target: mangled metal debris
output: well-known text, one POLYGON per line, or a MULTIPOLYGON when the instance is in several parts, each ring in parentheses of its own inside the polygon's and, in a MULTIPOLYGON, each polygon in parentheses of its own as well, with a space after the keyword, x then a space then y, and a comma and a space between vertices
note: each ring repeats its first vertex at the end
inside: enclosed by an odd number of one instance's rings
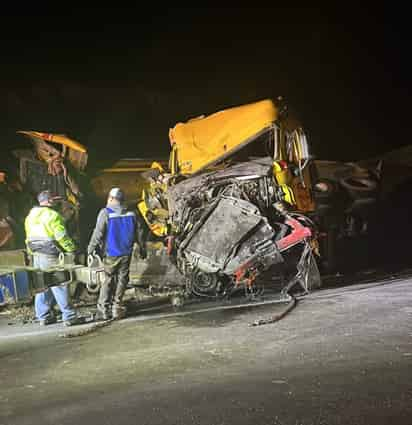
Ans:
MULTIPOLYGON (((298 244, 309 244, 315 235, 305 216, 296 216, 294 220, 277 203, 281 202, 273 176, 271 158, 263 158, 238 164, 220 171, 202 174, 175 185, 168 190, 171 226, 174 232, 169 243, 170 254, 181 273, 187 278, 187 285, 191 293, 201 296, 226 296, 240 287, 250 293, 254 292, 256 279, 271 267, 280 265, 286 260, 282 253, 298 244)), ((283 269, 278 266, 278 273, 283 269)))
POLYGON ((309 161, 307 142, 301 128, 288 133, 285 128, 275 124, 279 113, 271 101, 261 102, 232 109, 177 125, 170 133, 172 147, 170 172, 153 171, 146 173, 152 189, 145 192, 143 200, 144 211, 153 211, 151 215, 143 214, 151 229, 157 224, 167 229, 166 241, 168 253, 172 262, 181 273, 186 294, 204 297, 218 298, 230 295, 240 289, 253 296, 260 291, 265 274, 269 272, 282 278, 284 287, 288 290, 297 283, 305 291, 309 290, 310 282, 320 282, 318 269, 307 265, 316 262, 313 258, 317 235, 314 223, 297 206, 293 186, 299 185, 301 191, 297 194, 300 207, 304 205, 308 211, 312 210, 310 190, 310 177, 305 168, 309 161), (271 146, 272 154, 252 159, 241 155, 246 146, 255 143, 271 146), (168 210, 167 222, 161 221, 153 205, 160 205, 168 210), (286 165, 292 166, 293 161, 297 162, 298 173, 294 175, 286 169, 286 165), (289 151, 296 156, 287 163, 284 159, 289 151), (308 279, 308 273, 317 275, 316 279, 308 279), (291 274, 287 272, 290 264, 294 270, 291 274))
POLYGON ((31 131, 17 131, 31 141, 31 148, 14 149, 13 156, 17 159, 16 163, 8 164, 9 173, 0 172, 0 250, 24 248, 23 222, 30 208, 36 203, 36 195, 43 190, 51 190, 62 198, 60 213, 65 217, 69 229, 75 239, 80 240, 80 218, 79 213, 82 194, 79 184, 79 177, 86 167, 88 157, 86 148, 76 141, 63 134, 56 134, 31 131))
MULTIPOLYGON (((325 257, 332 264, 335 253, 332 247, 343 231, 349 234, 349 227, 358 220, 364 230, 368 211, 375 203, 378 193, 378 175, 356 165, 317 161, 312 157, 305 133, 299 125, 289 120, 283 109, 269 99, 253 104, 232 108, 177 124, 169 133, 171 148, 169 163, 155 160, 150 167, 148 161, 128 160, 121 166, 108 169, 109 182, 101 178, 94 187, 100 186, 99 193, 105 194, 103 187, 110 187, 115 172, 116 180, 123 169, 128 182, 127 191, 136 183, 135 192, 143 195, 130 197, 147 224, 148 259, 143 260, 135 257, 131 264, 131 284, 150 293, 168 293, 178 306, 185 297, 225 298, 241 291, 252 298, 261 293, 266 284, 275 280, 278 288, 284 295, 295 290, 305 293, 321 284, 318 265, 325 257), (139 179, 130 179, 130 172, 135 172, 139 179)), ((78 208, 81 195, 73 171, 81 172, 87 164, 86 148, 66 136, 34 132, 22 132, 33 140, 34 152, 19 153, 21 181, 31 194, 48 185, 67 200, 67 219, 79 224, 78 208)), ((88 293, 97 294, 104 269, 98 258, 90 258, 87 265, 62 264, 61 269, 69 272, 70 280, 84 283, 88 293)))

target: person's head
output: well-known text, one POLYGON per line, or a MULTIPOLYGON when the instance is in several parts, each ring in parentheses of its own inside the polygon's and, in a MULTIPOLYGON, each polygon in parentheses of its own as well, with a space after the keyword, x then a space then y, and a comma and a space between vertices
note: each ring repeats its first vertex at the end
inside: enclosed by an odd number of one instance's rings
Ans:
POLYGON ((45 190, 45 191, 40 192, 37 197, 38 202, 40 206, 43 206, 54 207, 58 201, 62 199, 61 197, 60 197, 55 193, 49 190, 45 190))
POLYGON ((120 205, 124 203, 125 201, 125 196, 123 191, 119 188, 115 187, 110 190, 108 197, 107 203, 111 205, 120 205))

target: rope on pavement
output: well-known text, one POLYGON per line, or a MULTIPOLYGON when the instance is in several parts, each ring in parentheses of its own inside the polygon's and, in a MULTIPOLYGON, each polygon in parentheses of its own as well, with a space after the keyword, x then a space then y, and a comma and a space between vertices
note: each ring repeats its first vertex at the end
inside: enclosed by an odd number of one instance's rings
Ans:
POLYGON ((282 319, 283 318, 295 308, 297 304, 297 299, 293 296, 291 296, 291 299, 284 310, 278 314, 276 314, 264 319, 260 319, 256 320, 249 325, 251 326, 257 326, 274 323, 282 319))
POLYGON ((89 327, 64 333, 59 335, 60 337, 65 338, 72 338, 87 335, 97 330, 107 326, 111 324, 114 320, 115 319, 111 319, 105 321, 94 323, 90 326, 89 327))

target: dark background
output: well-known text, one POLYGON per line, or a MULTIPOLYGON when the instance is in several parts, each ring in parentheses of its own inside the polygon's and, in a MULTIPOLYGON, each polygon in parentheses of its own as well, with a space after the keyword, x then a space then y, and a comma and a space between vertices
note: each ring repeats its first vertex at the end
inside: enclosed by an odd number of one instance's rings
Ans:
POLYGON ((71 8, 62 10, 37 3, 3 13, 0 26, 1 52, 0 120, 1 156, 4 168, 9 149, 24 143, 14 132, 19 129, 66 133, 89 147, 92 167, 122 157, 165 157, 169 154, 168 130, 178 122, 202 114, 209 114, 221 109, 270 97, 283 96, 291 108, 301 119, 318 158, 350 160, 365 158, 410 143, 411 126, 410 111, 410 43, 407 12, 390 7, 352 7, 346 3, 339 7, 278 8, 208 8, 204 7, 166 8, 156 3, 151 6, 131 8, 71 8))

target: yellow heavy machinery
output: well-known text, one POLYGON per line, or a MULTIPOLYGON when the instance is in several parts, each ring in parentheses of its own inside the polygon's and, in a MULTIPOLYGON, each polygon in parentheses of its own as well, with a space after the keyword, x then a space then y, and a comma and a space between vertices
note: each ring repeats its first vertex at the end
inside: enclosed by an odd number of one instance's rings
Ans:
POLYGON ((144 217, 147 217, 147 211, 152 210, 148 223, 158 236, 166 234, 165 217, 164 210, 156 223, 157 211, 146 204, 153 202, 154 194, 164 192, 167 186, 163 180, 173 182, 180 178, 187 178, 207 171, 221 169, 237 162, 244 161, 247 157, 270 156, 273 161, 273 174, 281 199, 294 208, 303 213, 313 212, 315 208, 312 192, 312 183, 308 165, 311 159, 305 134, 301 127, 291 127, 289 121, 283 119, 273 100, 267 99, 258 102, 228 109, 209 115, 191 119, 185 123, 178 123, 168 132, 171 148, 168 172, 155 163, 152 167, 160 171, 156 174, 162 181, 154 178, 154 172, 149 175, 149 188, 145 190, 139 208, 144 217), (152 194, 152 201, 148 195, 152 194))
POLYGON ((270 268, 283 263, 290 250, 297 246, 303 247, 298 256, 303 281, 307 278, 308 264, 314 262, 312 252, 316 245, 316 235, 309 219, 304 214, 314 211, 309 170, 310 156, 305 134, 300 127, 289 129, 274 102, 268 99, 259 102, 223 110, 208 116, 197 117, 185 123, 178 123, 168 132, 171 148, 168 171, 153 163, 152 169, 144 173, 149 185, 144 191, 138 207, 155 237, 165 237, 171 261, 183 276, 187 292, 200 296, 214 297, 225 296, 240 286, 253 293, 256 289, 254 282, 270 268), (293 218, 288 211, 297 214, 293 218))
MULTIPOLYGON (((240 289, 253 297, 260 291, 262 280, 283 276, 283 292, 287 293, 298 283, 306 291, 321 284, 315 254, 320 254, 332 268, 336 256, 335 243, 343 235, 356 235, 356 230, 363 232, 368 210, 376 203, 379 185, 379 174, 356 164, 317 160, 312 157, 303 127, 286 116, 284 109, 268 98, 251 104, 231 108, 176 124, 169 132, 171 150, 169 160, 149 159, 124 159, 101 171, 91 182, 92 189, 103 205, 110 187, 122 186, 130 203, 136 206, 148 225, 150 252, 146 261, 136 257, 131 264, 131 282, 152 292, 153 286, 186 294, 216 299, 227 296, 240 289)), ((19 161, 17 182, 11 182, 0 172, 0 194, 6 201, 10 190, 30 195, 24 207, 13 209, 25 215, 39 190, 52 189, 64 198, 64 213, 74 235, 79 233, 79 210, 82 199, 78 178, 87 164, 87 151, 82 145, 65 135, 25 131, 20 133, 30 138, 34 149, 15 151, 19 161)), ((0 242, 9 250, 13 240, 8 204, 0 200, 0 242)), ((91 263, 89 267, 75 265, 78 281, 97 289, 103 267, 91 263)))
POLYGON ((61 211, 67 222, 71 232, 75 238, 80 240, 80 220, 79 213, 81 205, 82 194, 80 187, 79 178, 86 166, 88 157, 86 148, 75 140, 63 134, 56 134, 34 131, 18 131, 17 133, 27 137, 31 144, 31 148, 23 147, 12 152, 17 160, 16 164, 8 164, 9 173, 0 173, 0 218, 1 236, 0 249, 21 248, 25 236, 21 234, 23 227, 23 221, 30 208, 36 203, 36 195, 43 190, 52 190, 62 198, 61 211))
POLYGON ((378 198, 379 173, 363 168, 356 164, 317 160, 312 157, 304 130, 297 121, 288 116, 286 107, 268 99, 253 103, 222 110, 207 116, 203 115, 175 125, 169 132, 170 147, 169 169, 154 173, 150 173, 149 184, 140 203, 139 208, 151 229, 158 229, 154 232, 158 237, 167 234, 168 225, 171 232, 174 224, 172 215, 165 219, 164 209, 169 202, 169 210, 173 210, 170 188, 182 181, 188 181, 208 173, 226 169, 254 158, 270 158, 272 169, 274 200, 284 202, 289 210, 305 214, 316 223, 319 231, 323 266, 333 269, 336 259, 336 244, 338 239, 347 236, 358 236, 365 228, 365 219, 378 198), (162 215, 157 215, 156 209, 150 206, 162 204, 162 215))
MULTIPOLYGON (((168 160, 150 159, 128 159, 119 161, 92 180, 95 191, 104 198, 111 186, 124 187, 128 198, 138 209, 144 218, 155 242, 163 239, 177 231, 173 213, 176 209, 174 195, 175 187, 213 173, 229 170, 234 166, 252 160, 266 158, 270 163, 270 176, 273 181, 269 188, 273 200, 284 202, 289 211, 304 214, 317 224, 322 265, 327 269, 333 269, 337 257, 336 245, 342 237, 360 235, 366 228, 366 222, 370 210, 376 203, 379 186, 379 173, 362 167, 357 164, 318 160, 312 156, 305 132, 299 122, 291 118, 281 102, 265 99, 257 102, 230 108, 208 115, 199 116, 177 124, 169 130, 170 155, 168 160)), ((254 187, 253 174, 242 176, 244 187, 256 193, 265 189, 261 187, 254 187)), ((261 191, 260 197, 267 196, 261 191)))

